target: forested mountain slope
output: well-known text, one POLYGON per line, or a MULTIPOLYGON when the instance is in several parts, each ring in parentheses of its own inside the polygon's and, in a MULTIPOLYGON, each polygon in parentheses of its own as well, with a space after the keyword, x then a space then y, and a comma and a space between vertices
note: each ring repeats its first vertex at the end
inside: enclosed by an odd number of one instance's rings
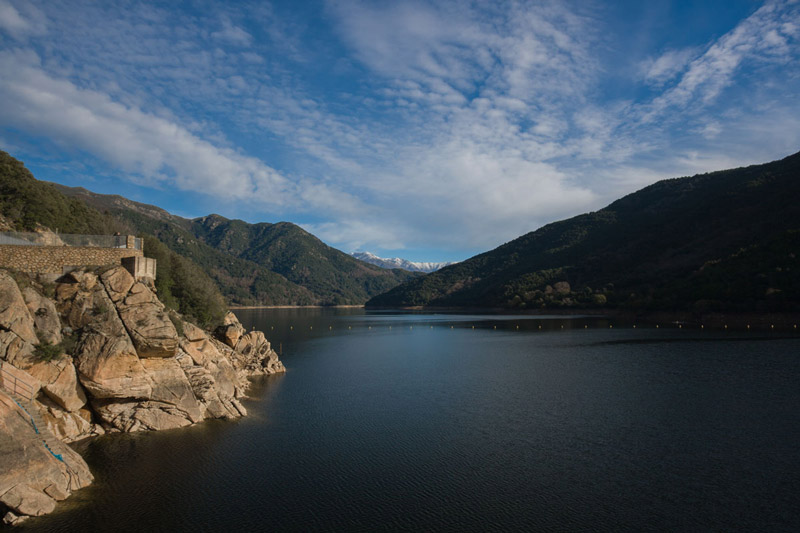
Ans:
POLYGON ((611 306, 639 309, 680 309, 749 311, 798 309, 800 297, 800 153, 772 163, 661 181, 623 198, 598 211, 555 222, 478 256, 409 282, 371 300, 368 306, 445 306, 535 308, 611 306))

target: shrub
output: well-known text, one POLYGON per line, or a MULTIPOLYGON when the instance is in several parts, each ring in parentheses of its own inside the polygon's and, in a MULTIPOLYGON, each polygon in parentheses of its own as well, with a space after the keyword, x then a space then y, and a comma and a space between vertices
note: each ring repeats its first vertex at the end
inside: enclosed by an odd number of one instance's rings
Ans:
POLYGON ((34 357, 39 360, 47 362, 56 359, 64 352, 61 344, 54 345, 46 341, 42 341, 34 347, 34 357))

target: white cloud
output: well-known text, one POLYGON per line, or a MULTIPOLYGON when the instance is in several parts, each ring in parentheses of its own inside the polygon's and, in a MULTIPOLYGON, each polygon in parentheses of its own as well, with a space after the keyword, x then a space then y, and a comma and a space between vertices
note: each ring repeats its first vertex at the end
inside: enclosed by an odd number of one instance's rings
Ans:
POLYGON ((23 39, 30 35, 38 35, 42 34, 46 31, 42 13, 34 6, 28 3, 20 3, 16 6, 8 0, 0 0, 0 30, 4 31, 16 39, 23 39))
POLYGON ((6 0, 0 0, 0 28, 13 34, 24 33, 30 29, 30 25, 19 13, 11 3, 6 0))
MULTIPOLYGON (((703 106, 713 103, 723 90, 734 82, 734 75, 745 61, 767 61, 777 59, 789 60, 791 50, 785 37, 791 35, 792 29, 786 27, 785 19, 798 19, 798 9, 792 3, 768 2, 730 32, 709 46, 705 53, 691 62, 677 84, 667 90, 653 101, 645 118, 652 119, 670 109, 684 107, 688 105, 703 106)), ((793 47, 796 53, 796 42, 793 47)))
POLYGON ((0 108, 0 120, 2 124, 47 137, 71 149, 79 149, 98 156, 124 172, 135 174, 154 185, 175 186, 181 189, 197 191, 227 199, 254 200, 280 206, 298 205, 298 194, 293 184, 273 169, 254 158, 241 155, 228 148, 220 148, 193 134, 180 124, 114 101, 108 95, 95 91, 80 89, 70 82, 50 76, 42 68, 36 55, 30 52, 1 51, 0 56, 0 72, 14 72, 15 76, 0 78, 0 95, 5 104, 0 108))
POLYGON ((219 30, 211 33, 211 37, 217 39, 222 40, 237 45, 246 47, 251 45, 253 41, 252 35, 243 29, 235 25, 229 19, 224 19, 222 22, 222 28, 219 30))
POLYGON ((671 50, 664 53, 656 58, 650 58, 642 63, 640 67, 644 81, 650 85, 661 86, 665 83, 672 80, 679 74, 684 71, 697 52, 693 47, 681 50, 671 50))
MULTIPOLYGON (((263 4, 219 5, 193 16, 143 3, 47 4, 47 37, 37 40, 29 27, 16 43, 29 51, 0 51, 1 71, 20 73, 13 79, 0 79, 0 134, 20 130, 106 160, 112 172, 155 186, 198 190, 273 220, 277 213, 299 223, 333 244, 351 249, 435 246, 445 249, 489 248, 551 221, 599 207, 618 196, 660 178, 764 160, 796 150, 800 125, 785 118, 794 113, 785 98, 796 93, 797 66, 798 4, 771 2, 726 34, 700 48, 665 48, 643 63, 624 68, 640 76, 622 93, 656 95, 614 100, 602 93, 611 80, 601 52, 613 37, 614 24, 601 20, 602 10, 582 2, 524 1, 493 3, 461 0, 390 2, 331 0, 320 19, 311 24, 292 11, 263 4), (330 37, 319 24, 331 23, 341 43, 330 37), (769 105, 783 91, 783 106, 769 105), (763 82, 756 67, 772 73, 763 82)), ((37 21, 25 3, 0 0, 0 27, 17 24, 1 10, 10 5, 25 24, 37 21)))

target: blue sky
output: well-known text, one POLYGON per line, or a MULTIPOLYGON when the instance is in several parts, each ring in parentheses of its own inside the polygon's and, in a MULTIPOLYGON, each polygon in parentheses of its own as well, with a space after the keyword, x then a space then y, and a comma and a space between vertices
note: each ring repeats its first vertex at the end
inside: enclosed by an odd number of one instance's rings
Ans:
POLYGON ((459 260, 494 247, 552 221, 599 208, 656 180, 774 160, 800 150, 800 3, 793 1, 466 2, 454 1, 126 2, 0 0, 0 148, 23 160, 39 178, 151 203, 188 218, 214 213, 251 222, 291 220, 343 251, 363 250, 415 260, 459 260))

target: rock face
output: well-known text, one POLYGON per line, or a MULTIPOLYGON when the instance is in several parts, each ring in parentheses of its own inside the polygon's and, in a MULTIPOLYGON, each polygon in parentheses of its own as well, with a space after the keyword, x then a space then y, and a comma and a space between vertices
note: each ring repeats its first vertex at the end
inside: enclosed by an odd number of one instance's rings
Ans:
POLYGON ((43 444, 41 436, 36 433, 27 413, 21 409, 11 397, 0 390, 0 456, 3 460, 0 469, 0 507, 5 507, 4 522, 9 523, 16 523, 27 516, 37 516, 50 512, 55 508, 56 502, 65 499, 73 491, 89 484, 93 479, 87 465, 79 455, 65 446, 60 450, 61 460, 55 457, 43 444))
MULTIPOLYGON (((8 273, 0 270, 0 362, 36 383, 38 394, 31 404, 51 433, 66 443, 109 432, 127 432, 179 428, 210 418, 236 418, 247 414, 239 399, 244 396, 251 376, 272 374, 286 371, 261 331, 247 332, 231 312, 214 336, 176 316, 172 317, 148 285, 137 281, 121 266, 100 273, 77 271, 57 279, 53 299, 46 297, 34 281, 22 290, 8 273), (55 346, 47 354, 38 346, 41 342, 55 346)), ((0 445, 0 510, 8 511, 7 523, 51 511, 56 501, 92 480, 88 470, 77 467, 78 477, 46 451, 33 455, 31 443, 23 443, 27 431, 21 411, 7 395, 0 396, 0 441, 5 430, 13 443, 0 445), (7 463, 4 445, 17 459, 7 463)), ((74 451, 69 460, 84 464, 74 451)))
POLYGON ((32 359, 33 346, 39 342, 34 330, 34 320, 30 314, 20 291, 14 279, 5 271, 0 271, 0 358, 8 361, 16 366, 24 369, 32 364, 32 359))

